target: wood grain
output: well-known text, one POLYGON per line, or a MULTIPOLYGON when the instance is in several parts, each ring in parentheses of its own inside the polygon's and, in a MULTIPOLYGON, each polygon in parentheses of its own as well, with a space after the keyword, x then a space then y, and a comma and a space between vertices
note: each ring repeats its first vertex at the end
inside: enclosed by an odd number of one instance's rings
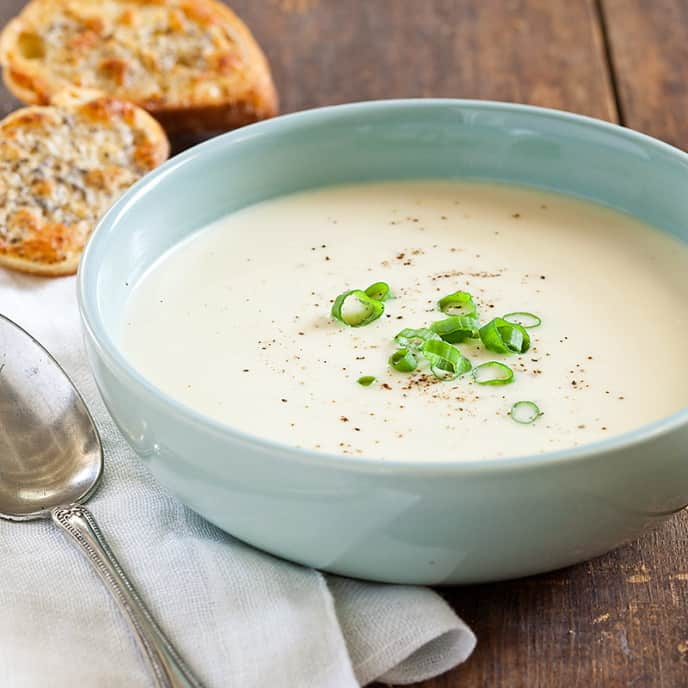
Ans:
POLYGON ((681 147, 688 148, 688 127, 685 122, 688 109, 688 42, 685 37, 688 24, 688 3, 684 0, 603 0, 601 5, 608 35, 611 58, 615 71, 619 102, 624 124, 681 147))
POLYGON ((238 0, 231 3, 251 27, 269 56, 285 111, 360 100, 402 97, 453 97, 507 100, 568 109, 607 119, 616 118, 593 0, 346 0, 238 0))
MULTIPOLYGON (((0 27, 4 27, 8 20, 14 16, 25 3, 18 0, 0 0, 0 27)), ((22 105, 6 89, 3 84, 0 88, 0 119, 22 105)))
MULTIPOLYGON (((681 28, 688 25, 688 4, 683 0, 381 0, 237 0, 231 4, 253 29, 271 60, 285 112, 322 105, 378 98, 438 96, 484 98, 532 103, 617 120, 617 99, 626 123, 677 144, 688 147, 688 130, 681 125, 688 103, 688 86, 683 81, 688 52, 681 28), (607 49, 615 69, 611 80, 607 49)), ((659 531, 595 561, 547 575, 502 584, 446 589, 440 591, 478 634, 478 648, 466 664, 417 688, 549 688, 585 686, 653 688, 677 688, 688 684, 688 556, 683 553, 688 539, 688 518, 684 512, 659 531)), ((24 4, 17 0, 0 2, 0 25, 24 4)), ((0 113, 7 113, 18 104, 5 90, 0 95, 0 113)))
POLYGON ((451 688, 458 686, 521 688, 584 686, 612 688, 618 686, 677 688, 688 685, 688 621, 685 611, 688 600, 688 557, 682 552, 688 521, 685 514, 672 520, 663 528, 635 543, 594 561, 550 574, 507 583, 451 589, 444 593, 451 604, 473 628, 479 640, 477 651, 466 664, 443 677, 417 685, 421 688, 451 688))

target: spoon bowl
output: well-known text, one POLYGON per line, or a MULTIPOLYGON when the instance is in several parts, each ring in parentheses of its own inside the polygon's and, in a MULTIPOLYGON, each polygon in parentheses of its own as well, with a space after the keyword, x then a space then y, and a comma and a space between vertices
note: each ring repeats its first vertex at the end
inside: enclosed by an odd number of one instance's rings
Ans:
POLYGON ((28 332, 0 314, 0 458, 0 517, 18 521, 50 517, 53 508, 61 505, 86 501, 96 489, 102 475, 103 459, 101 443, 92 418, 82 398, 56 360, 28 332))

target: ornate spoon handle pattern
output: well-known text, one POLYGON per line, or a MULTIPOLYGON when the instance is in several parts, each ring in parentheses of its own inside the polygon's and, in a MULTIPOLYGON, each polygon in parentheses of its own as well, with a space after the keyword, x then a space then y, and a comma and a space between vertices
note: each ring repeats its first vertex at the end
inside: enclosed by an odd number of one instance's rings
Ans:
POLYGON ((105 540, 91 513, 84 506, 76 504, 52 508, 51 515, 53 520, 81 549, 103 581, 124 614, 129 620, 144 656, 148 661, 155 680, 156 688, 202 688, 201 684, 196 680, 175 649, 159 627, 124 573, 105 540))

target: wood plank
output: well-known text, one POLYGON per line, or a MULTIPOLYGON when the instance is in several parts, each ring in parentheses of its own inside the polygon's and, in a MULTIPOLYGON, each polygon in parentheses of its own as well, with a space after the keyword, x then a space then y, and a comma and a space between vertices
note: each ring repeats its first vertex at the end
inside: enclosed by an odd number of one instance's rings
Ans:
POLYGON ((684 32, 688 23, 688 4, 683 0, 602 0, 601 5, 606 25, 624 124, 657 137, 675 145, 688 149, 688 129, 685 115, 688 110, 688 43, 684 32))
MULTIPOLYGON (((16 14, 25 3, 20 0, 3 0, 0 4, 0 27, 4 27, 7 22, 16 14)), ((0 119, 22 105, 7 91, 3 83, 0 89, 0 119)))
POLYGON ((546 688, 564 686, 633 686, 637 688, 673 687, 688 685, 688 618, 685 611, 688 600, 688 559, 685 548, 688 517, 685 512, 661 529, 628 546, 591 562, 549 574, 501 584, 448 589, 444 593, 450 603, 474 629, 479 640, 476 652, 466 664, 443 677, 420 684, 417 688, 453 688, 457 686, 484 686, 510 688, 546 688))
POLYGON ((571 110, 611 120, 616 118, 593 0, 571 2, 567 0, 411 0, 267 0, 237 0, 230 3, 247 22, 264 47, 271 62, 285 112, 317 106, 361 100, 402 97, 454 97, 508 100, 571 110))

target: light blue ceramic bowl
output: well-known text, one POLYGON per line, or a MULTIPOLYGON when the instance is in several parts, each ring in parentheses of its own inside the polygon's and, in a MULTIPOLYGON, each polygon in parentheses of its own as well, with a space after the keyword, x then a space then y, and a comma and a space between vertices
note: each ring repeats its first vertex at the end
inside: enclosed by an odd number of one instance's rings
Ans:
POLYGON ((199 514, 242 540, 287 559, 349 576, 406 583, 464 583, 511 578, 558 568, 599 555, 665 520, 688 502, 688 410, 611 440, 545 455, 450 464, 433 462, 431 449, 415 463, 397 463, 325 455, 289 447, 239 432, 212 420, 166 396, 130 366, 118 347, 117 331, 131 287, 157 257, 198 228, 228 211, 286 192, 340 182, 409 178, 479 178, 542 187, 580 196, 626 211, 688 241, 688 155, 656 140, 607 123, 560 112, 510 104, 443 100, 417 100, 364 103, 316 110, 275 119, 213 139, 171 160, 132 188, 105 217, 92 238, 81 263, 78 288, 88 354, 103 398, 124 435, 162 483, 199 514))

